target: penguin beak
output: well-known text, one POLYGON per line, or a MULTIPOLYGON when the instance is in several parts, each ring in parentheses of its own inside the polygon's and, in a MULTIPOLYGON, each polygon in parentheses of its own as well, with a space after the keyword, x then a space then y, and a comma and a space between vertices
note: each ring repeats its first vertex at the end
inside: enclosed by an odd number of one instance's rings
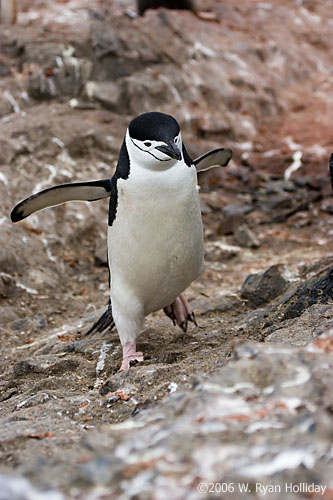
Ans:
POLYGON ((172 141, 170 141, 168 145, 164 146, 165 145, 159 146, 157 146, 156 149, 162 152, 171 158, 174 159, 179 160, 177 161, 181 160, 181 152, 174 142, 172 141))

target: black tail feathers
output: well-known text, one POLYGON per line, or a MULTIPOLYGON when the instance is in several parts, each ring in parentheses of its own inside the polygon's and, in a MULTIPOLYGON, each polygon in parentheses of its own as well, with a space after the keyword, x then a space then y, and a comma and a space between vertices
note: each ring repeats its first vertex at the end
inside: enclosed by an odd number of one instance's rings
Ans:
POLYGON ((109 300, 108 308, 107 309, 102 315, 92 326, 86 334, 87 335, 96 332, 102 332, 107 329, 112 329, 115 325, 113 318, 111 300, 109 300))

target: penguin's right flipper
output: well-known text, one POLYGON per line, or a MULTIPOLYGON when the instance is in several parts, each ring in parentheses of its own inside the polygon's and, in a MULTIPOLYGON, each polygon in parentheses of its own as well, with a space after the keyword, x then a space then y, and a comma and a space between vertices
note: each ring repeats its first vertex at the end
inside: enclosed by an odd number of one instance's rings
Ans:
POLYGON ((33 213, 46 208, 51 207, 70 201, 93 201, 105 198, 111 196, 111 179, 104 179, 96 181, 63 184, 46 189, 27 198, 15 206, 11 213, 11 218, 12 222, 17 222, 27 217, 33 213))
POLYGON ((329 161, 329 165, 330 175, 332 188, 333 190, 333 153, 331 153, 329 161))
POLYGON ((208 152, 194 160, 194 164, 198 172, 207 170, 215 166, 226 166, 229 162, 232 156, 232 150, 228 148, 217 148, 219 149, 212 150, 208 152))

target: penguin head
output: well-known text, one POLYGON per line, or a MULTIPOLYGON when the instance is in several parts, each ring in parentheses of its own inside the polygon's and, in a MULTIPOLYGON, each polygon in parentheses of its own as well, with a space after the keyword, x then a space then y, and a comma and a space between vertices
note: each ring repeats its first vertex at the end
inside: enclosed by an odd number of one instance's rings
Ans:
POLYGON ((139 115, 131 121, 128 127, 126 135, 126 145, 129 156, 133 163, 149 169, 162 169, 169 168, 182 159, 182 142, 179 124, 172 116, 158 112, 150 112, 139 115))

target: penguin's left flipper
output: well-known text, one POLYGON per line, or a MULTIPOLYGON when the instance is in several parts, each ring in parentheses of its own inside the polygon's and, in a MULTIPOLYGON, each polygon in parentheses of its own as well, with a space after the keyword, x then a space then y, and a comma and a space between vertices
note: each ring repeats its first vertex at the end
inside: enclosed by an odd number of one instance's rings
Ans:
POLYGON ((12 222, 19 222, 33 213, 46 208, 51 207, 70 201, 93 201, 105 198, 111 196, 111 179, 103 179, 97 181, 83 182, 64 184, 59 185, 46 189, 27 198, 15 206, 11 213, 11 218, 12 222))
POLYGON ((207 170, 216 166, 227 166, 232 156, 232 150, 228 148, 217 148, 219 149, 212 150, 208 152, 194 160, 194 164, 198 172, 207 170))

